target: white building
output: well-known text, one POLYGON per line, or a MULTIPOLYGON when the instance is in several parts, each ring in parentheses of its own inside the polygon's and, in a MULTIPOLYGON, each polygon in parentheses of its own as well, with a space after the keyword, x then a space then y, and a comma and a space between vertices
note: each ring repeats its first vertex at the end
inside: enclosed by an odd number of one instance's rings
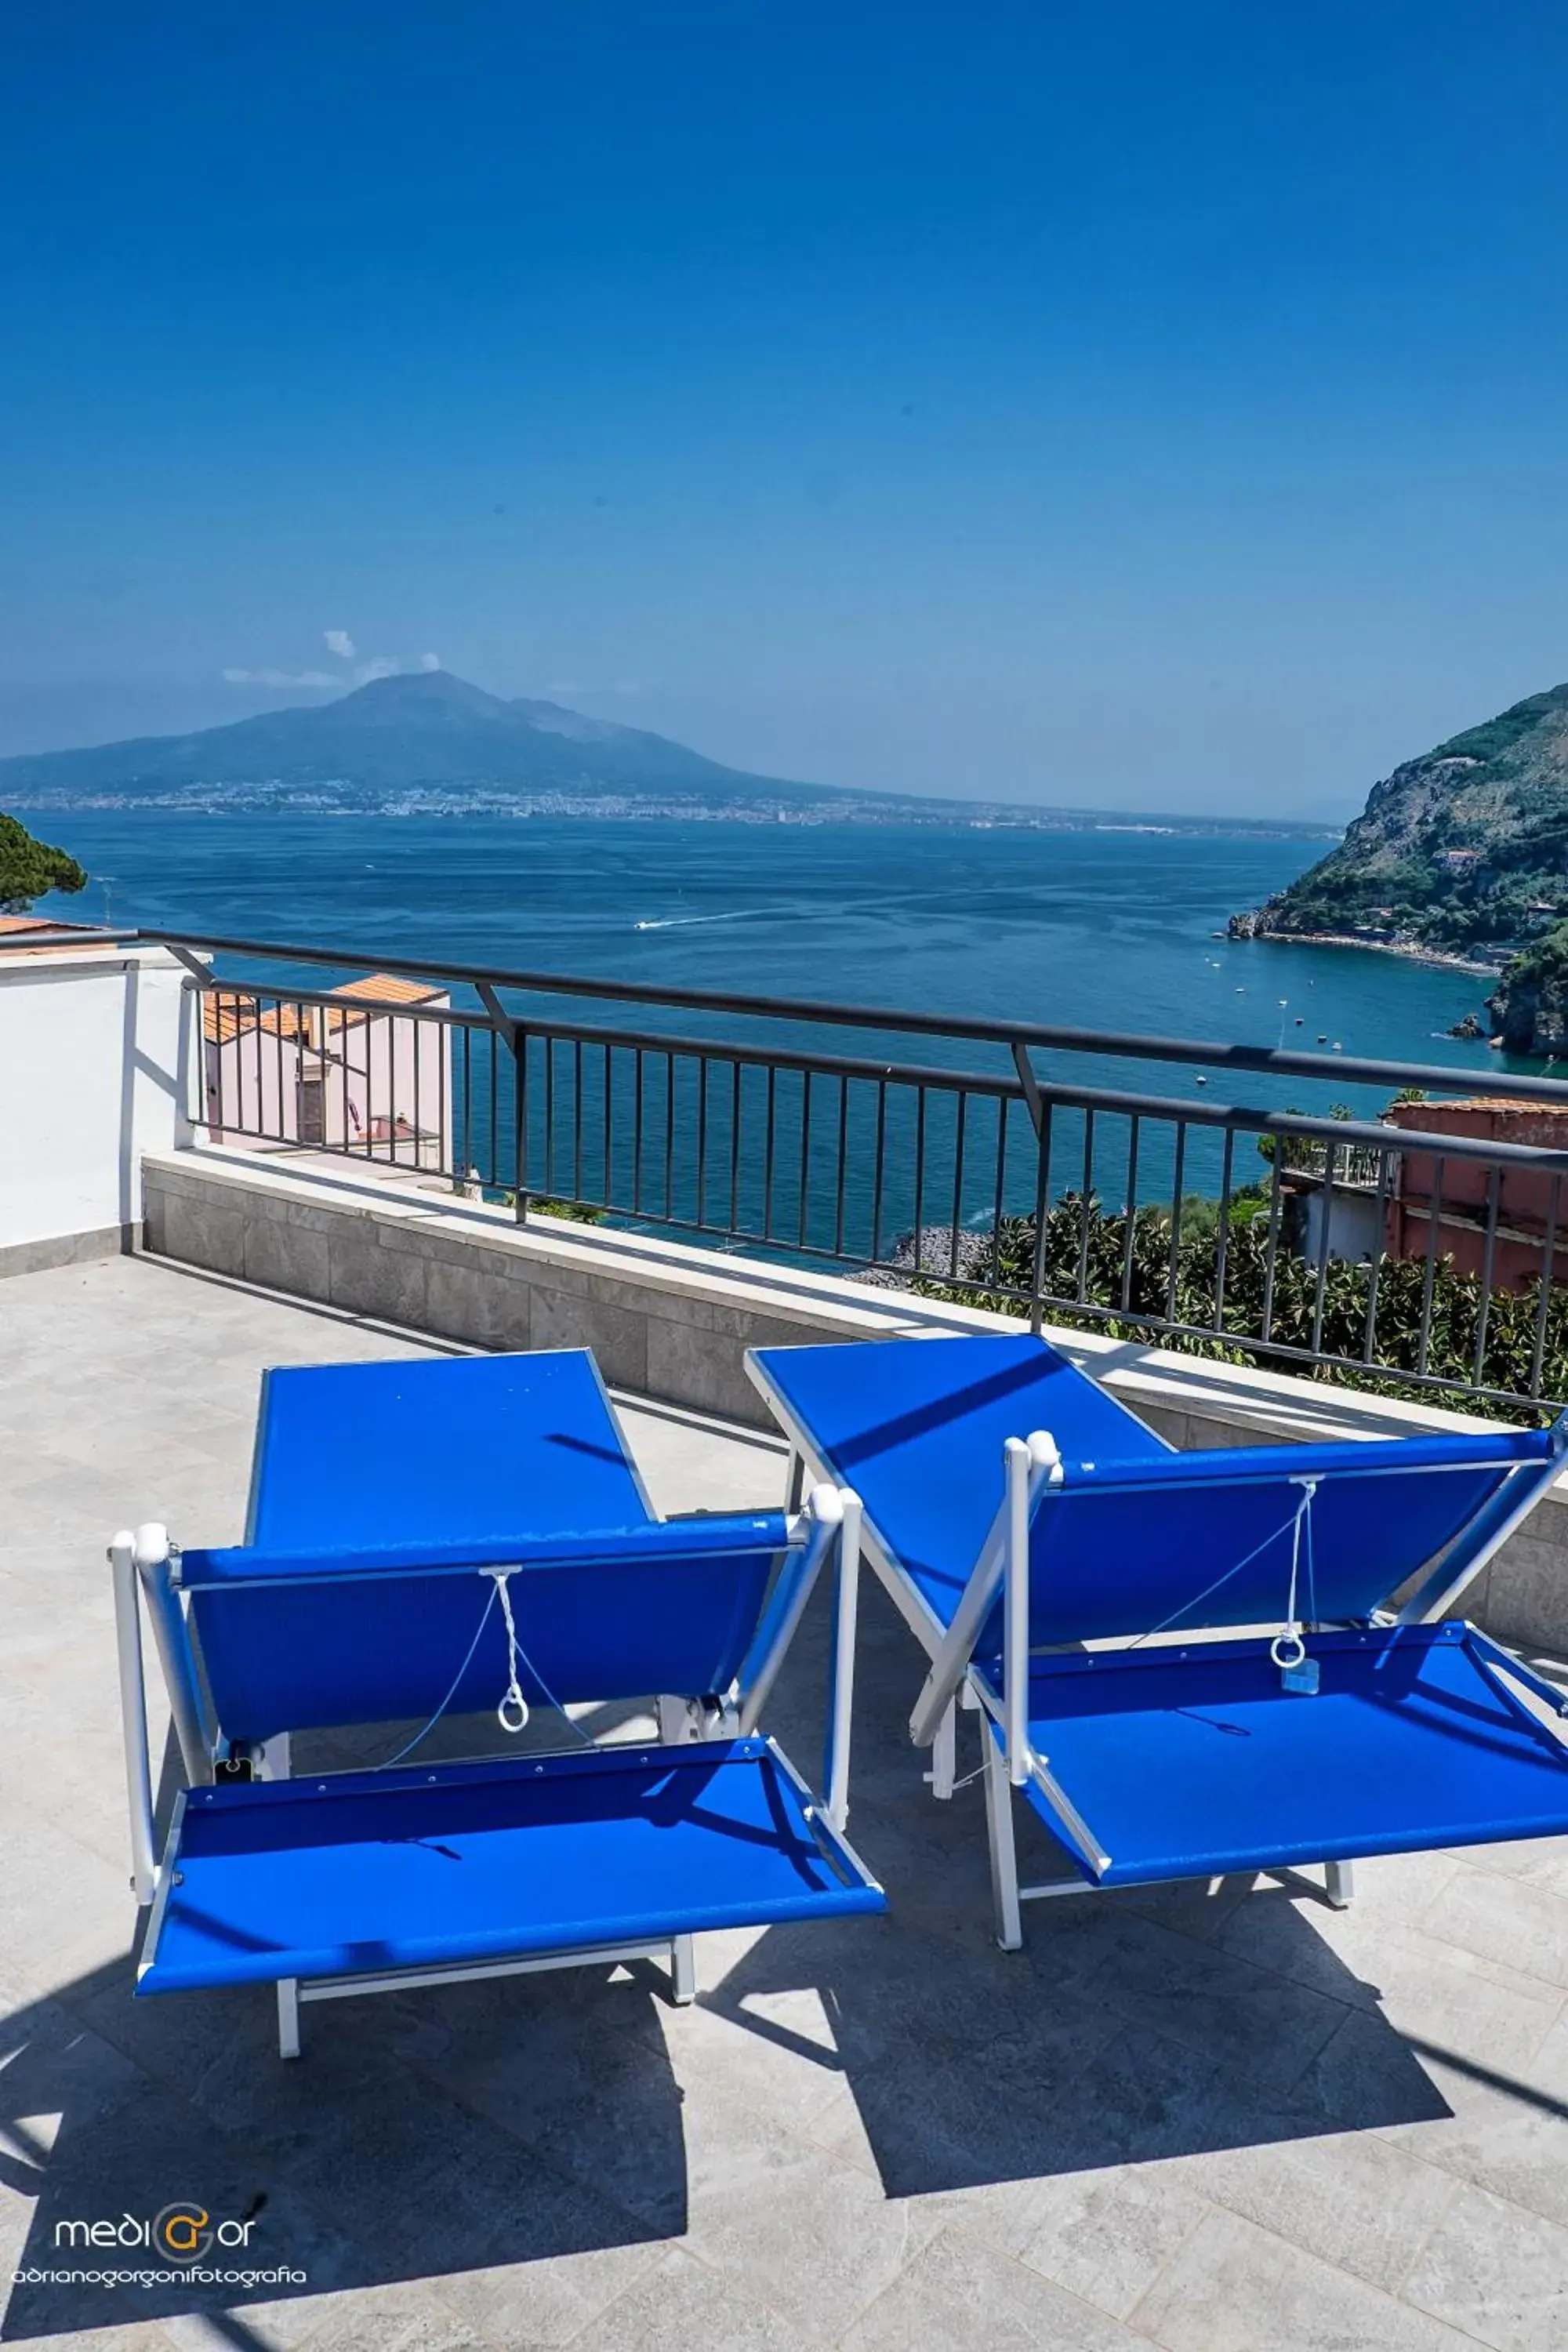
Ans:
POLYGON ((334 1003, 304 1003, 217 986, 203 999, 206 1117, 214 1142, 258 1146, 291 1143, 363 1150, 366 1156, 412 1167, 438 1168, 449 1162, 452 1116, 449 1030, 444 1023, 425 1016, 447 1010, 450 997, 435 987, 381 972, 329 992, 334 1003))

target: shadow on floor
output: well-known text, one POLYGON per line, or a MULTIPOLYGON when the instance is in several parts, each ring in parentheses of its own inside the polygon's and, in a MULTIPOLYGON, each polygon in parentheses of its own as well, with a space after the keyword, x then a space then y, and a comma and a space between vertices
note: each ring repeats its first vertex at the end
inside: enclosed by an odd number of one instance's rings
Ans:
MULTIPOLYGON (((278 2058, 272 2002, 265 1991, 132 2001, 129 1967, 117 1965, 0 2021, 0 2185, 37 2200, 0 2326, 4 2338, 287 2302, 290 2297, 627 2248, 681 2236, 688 2218, 680 2096, 660 2034, 647 2016, 657 1998, 651 1967, 636 1980, 590 1969, 307 2008, 301 2061, 278 2058), (134 2222, 192 2201, 212 2226, 250 2224, 237 2252, 231 2226, 189 2271, 163 2267, 154 2284, 108 2287, 94 2273, 157 2263, 143 2248, 85 2243, 91 2224, 134 2222)), ((225 2321, 233 2343, 252 2340, 225 2321)))

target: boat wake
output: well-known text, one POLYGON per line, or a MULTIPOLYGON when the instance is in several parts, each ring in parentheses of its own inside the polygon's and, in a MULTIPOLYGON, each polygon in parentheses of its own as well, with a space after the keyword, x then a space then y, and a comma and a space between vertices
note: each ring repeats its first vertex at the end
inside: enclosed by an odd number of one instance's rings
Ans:
POLYGON ((779 910, 773 908, 732 910, 710 914, 658 919, 645 919, 637 920, 633 927, 637 932, 658 931, 670 929, 736 922, 775 915, 779 910))

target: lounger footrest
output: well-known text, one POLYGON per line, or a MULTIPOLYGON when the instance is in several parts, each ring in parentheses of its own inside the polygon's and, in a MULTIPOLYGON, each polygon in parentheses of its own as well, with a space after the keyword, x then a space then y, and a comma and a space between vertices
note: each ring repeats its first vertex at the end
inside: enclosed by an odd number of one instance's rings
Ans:
POLYGON ((831 1829, 773 1742, 751 1738, 674 1747, 625 1746, 566 1755, 194 1789, 179 1801, 136 1989, 143 1995, 293 1978, 320 1979, 658 1941, 685 1933, 882 1911, 887 1898, 831 1829))
POLYGON ((1092 1881, 1109 1886, 1568 1833, 1568 1752, 1560 1727, 1487 1638, 1460 1622, 1363 1629, 1308 1636, 1321 1680, 1315 1697, 1286 1692, 1266 1641, 1256 1639, 1037 1658, 1031 1675, 1029 1738, 1042 1769, 1026 1791, 1036 1810, 1092 1881))

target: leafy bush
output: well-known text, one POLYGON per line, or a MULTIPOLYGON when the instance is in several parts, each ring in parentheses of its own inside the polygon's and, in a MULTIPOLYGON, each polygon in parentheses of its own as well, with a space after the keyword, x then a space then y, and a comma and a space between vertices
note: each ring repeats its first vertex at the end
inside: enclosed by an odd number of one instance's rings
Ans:
MULTIPOLYGON (((1370 1265, 1331 1260, 1322 1270, 1321 1349, 1347 1363, 1311 1369, 1279 1351, 1311 1348, 1318 1308, 1320 1267, 1292 1252, 1281 1234, 1274 1257, 1267 1340, 1263 1308, 1269 1286, 1268 1214, 1263 1194, 1237 1196, 1224 1237, 1224 1295, 1220 1297, 1220 1226, 1215 1202, 1180 1207, 1173 1251, 1170 1212, 1147 1206, 1128 1216, 1108 1213, 1095 1195, 1066 1194, 1047 1213, 1040 1249, 1040 1287, 1049 1320, 1227 1361, 1261 1363, 1299 1375, 1432 1401, 1430 1391, 1399 1381, 1400 1372, 1420 1372, 1468 1390, 1473 1384, 1521 1396, 1530 1392, 1540 1297, 1539 1283, 1517 1293, 1493 1292, 1483 1320, 1483 1286, 1445 1256, 1433 1266, 1430 1327, 1425 1367, 1421 1363, 1420 1333, 1427 1270, 1426 1259, 1384 1259, 1377 1269, 1373 1364, 1362 1365, 1374 1271, 1370 1265), (1219 1328, 1194 1335, 1150 1328, 1158 1320, 1219 1328), (1110 1312, 1084 1314, 1077 1301, 1110 1312)), ((1034 1218, 1004 1220, 986 1275, 999 1287, 980 1297, 921 1278, 913 1285, 925 1295, 958 1298, 1017 1315, 1028 1311, 1015 1294, 1033 1288, 1037 1235, 1034 1218)), ((1547 1397, 1568 1397, 1568 1288, 1549 1286, 1541 1387, 1547 1397)), ((1466 1410, 1514 1420, 1519 1410, 1467 1396, 1466 1410)))

